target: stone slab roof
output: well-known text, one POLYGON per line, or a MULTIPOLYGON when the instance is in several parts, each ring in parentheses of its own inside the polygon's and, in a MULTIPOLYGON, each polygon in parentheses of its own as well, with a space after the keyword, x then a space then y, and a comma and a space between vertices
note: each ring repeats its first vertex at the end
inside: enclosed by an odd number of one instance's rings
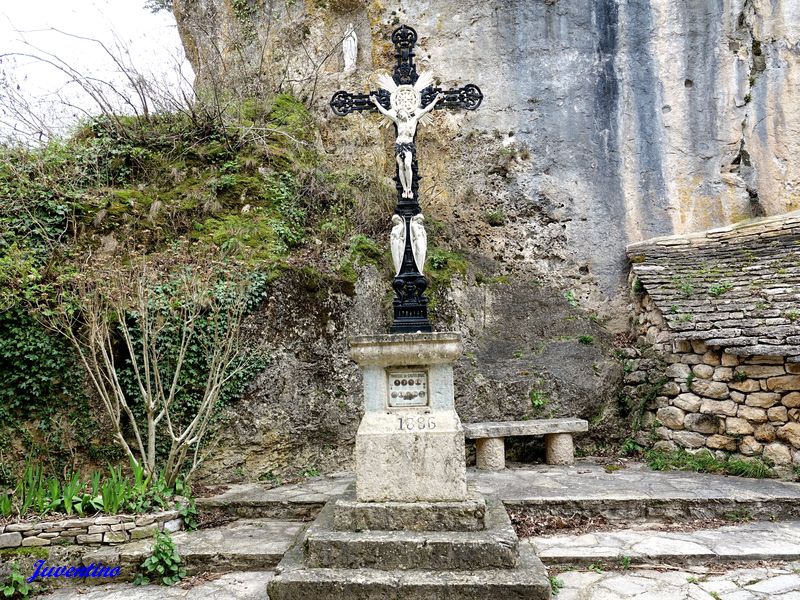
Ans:
POLYGON ((790 361, 800 362, 800 211, 698 233, 655 238, 627 246, 627 252, 634 273, 666 320, 675 340, 701 340, 710 345, 722 347, 730 354, 788 356, 790 361))

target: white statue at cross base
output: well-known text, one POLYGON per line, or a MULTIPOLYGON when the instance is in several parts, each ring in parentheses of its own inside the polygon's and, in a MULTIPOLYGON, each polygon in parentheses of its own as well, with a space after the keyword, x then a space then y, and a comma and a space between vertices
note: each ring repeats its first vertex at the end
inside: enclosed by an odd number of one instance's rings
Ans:
POLYGON ((421 74, 414 85, 397 85, 389 75, 381 75, 378 79, 380 86, 389 92, 391 108, 388 110, 383 107, 375 95, 370 96, 371 100, 382 114, 395 123, 397 130, 395 149, 399 180, 403 189, 402 198, 413 198, 412 186, 413 182, 413 160, 416 150, 414 140, 418 123, 426 124, 432 120, 429 114, 444 96, 440 93, 426 106, 422 106, 421 91, 430 85, 433 76, 427 72, 421 74))

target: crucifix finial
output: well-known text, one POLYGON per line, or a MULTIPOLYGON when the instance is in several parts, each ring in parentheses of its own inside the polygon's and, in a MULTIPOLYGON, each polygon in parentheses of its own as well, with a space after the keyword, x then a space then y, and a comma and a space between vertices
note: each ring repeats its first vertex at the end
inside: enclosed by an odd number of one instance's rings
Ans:
POLYGON ((364 94, 354 94, 344 91, 336 92, 329 103, 335 115, 342 116, 358 111, 378 111, 395 124, 396 138, 395 146, 397 202, 392 219, 391 248, 396 273, 392 285, 396 295, 394 302, 394 319, 391 328, 392 333, 423 332, 433 331, 427 313, 427 298, 423 295, 429 283, 423 274, 427 242, 419 201, 419 179, 416 146, 417 125, 431 119, 430 113, 437 108, 476 110, 480 105, 484 96, 475 84, 468 84, 460 88, 445 90, 435 86, 431 72, 418 73, 414 61, 414 50, 418 37, 414 28, 403 25, 393 31, 391 39, 395 47, 396 64, 393 76, 383 75, 377 79, 382 89, 364 94))

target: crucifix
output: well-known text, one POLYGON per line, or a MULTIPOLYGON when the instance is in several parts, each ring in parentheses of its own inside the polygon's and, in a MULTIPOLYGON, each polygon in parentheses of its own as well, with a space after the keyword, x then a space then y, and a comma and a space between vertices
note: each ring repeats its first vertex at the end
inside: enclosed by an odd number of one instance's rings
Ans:
POLYGON ((329 105, 338 117, 359 111, 377 111, 394 123, 396 135, 395 149, 397 202, 392 219, 393 225, 390 238, 395 274, 392 286, 396 295, 393 302, 394 318, 390 331, 395 333, 432 332, 427 312, 428 299, 423 295, 429 283, 423 274, 427 245, 427 236, 423 224, 424 220, 419 203, 419 178, 415 138, 418 124, 426 124, 432 121, 431 113, 438 108, 476 110, 484 98, 478 86, 471 84, 448 90, 435 86, 431 72, 418 73, 414 61, 414 47, 418 38, 414 28, 403 25, 394 31, 391 38, 396 50, 396 64, 393 75, 383 74, 378 77, 380 90, 361 94, 339 91, 333 95, 329 105))

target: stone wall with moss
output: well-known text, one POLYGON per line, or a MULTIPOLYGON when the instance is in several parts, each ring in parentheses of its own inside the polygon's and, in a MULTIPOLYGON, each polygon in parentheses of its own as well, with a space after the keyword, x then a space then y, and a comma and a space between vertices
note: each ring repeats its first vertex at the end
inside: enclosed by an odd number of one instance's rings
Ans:
POLYGON ((642 343, 652 343, 666 365, 665 378, 657 396, 648 403, 643 423, 651 432, 650 440, 653 448, 668 451, 683 448, 692 451, 707 449, 723 457, 731 455, 736 458, 760 458, 781 475, 792 477, 800 471, 800 365, 783 356, 758 355, 738 356, 700 340, 675 340, 666 327, 666 321, 647 293, 641 296, 638 330, 642 343))

